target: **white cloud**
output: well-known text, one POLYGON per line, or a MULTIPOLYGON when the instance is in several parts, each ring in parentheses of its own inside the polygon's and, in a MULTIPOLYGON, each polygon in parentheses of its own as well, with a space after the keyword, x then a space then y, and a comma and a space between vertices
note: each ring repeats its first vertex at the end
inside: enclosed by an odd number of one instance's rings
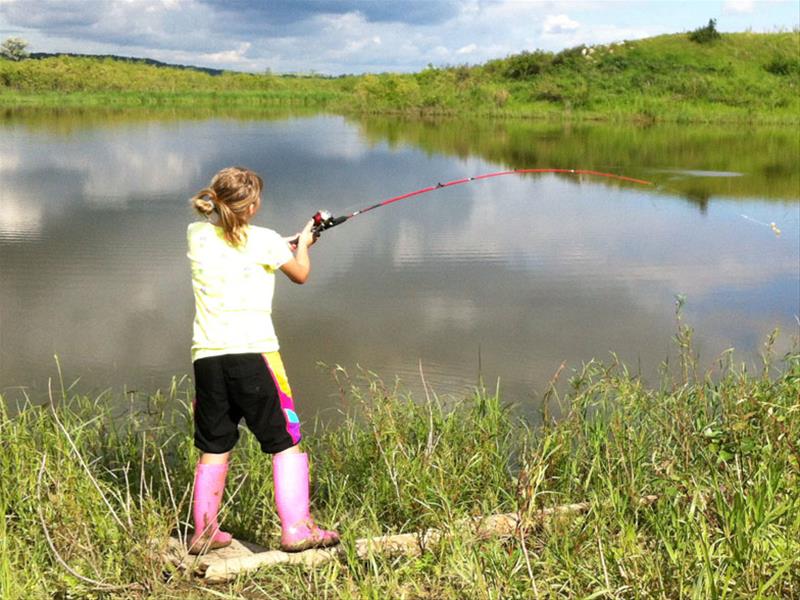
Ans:
POLYGON ((546 18, 543 25, 543 31, 547 34, 557 34, 573 32, 580 27, 579 23, 571 19, 567 15, 562 14, 558 15, 551 15, 546 18))
POLYGON ((208 63, 224 65, 230 65, 249 66, 252 62, 245 56, 252 44, 248 42, 240 43, 236 50, 230 50, 212 53, 201 54, 203 60, 208 63))
POLYGON ((442 45, 438 45, 430 50, 429 53, 430 55, 438 58, 443 60, 450 56, 450 50, 446 47, 442 45))
POLYGON ((723 11, 731 13, 753 13, 755 6, 754 0, 726 0, 723 6, 723 11))
POLYGON ((319 16, 316 20, 324 24, 324 28, 328 30, 339 31, 351 31, 355 28, 366 26, 368 23, 362 14, 358 12, 349 12, 337 15, 330 15, 324 14, 319 16))
MULTIPOLYGON (((326 74, 421 71, 427 64, 442 65, 458 60, 478 63, 527 50, 557 51, 581 44, 594 45, 685 30, 685 19, 655 18, 654 14, 698 12, 702 1, 682 2, 682 11, 669 11, 670 2, 573 0, 568 3, 551 0, 454 0, 441 3, 421 0, 399 10, 386 0, 342 2, 335 11, 333 2, 282 2, 203 0, 0 0, 0 38, 21 34, 30 44, 31 51, 105 53, 154 58, 161 61, 257 72, 317 72, 326 74), (284 26, 276 22, 290 14, 297 16, 284 26)), ((725 0, 720 4, 729 17, 724 24, 727 32, 732 29, 788 27, 796 26, 796 3, 775 1, 725 0)))

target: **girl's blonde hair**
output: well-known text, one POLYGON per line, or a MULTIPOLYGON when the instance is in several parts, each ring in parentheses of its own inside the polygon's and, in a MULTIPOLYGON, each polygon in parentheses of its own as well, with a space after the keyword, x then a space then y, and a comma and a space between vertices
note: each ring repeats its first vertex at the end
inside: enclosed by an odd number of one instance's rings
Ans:
POLYGON ((213 178, 209 186, 192 197, 191 202, 196 211, 207 217, 216 212, 226 240, 233 246, 238 246, 246 242, 246 227, 251 216, 251 206, 258 202, 263 188, 263 180, 259 175, 248 169, 241 167, 230 167, 221 170, 213 178))

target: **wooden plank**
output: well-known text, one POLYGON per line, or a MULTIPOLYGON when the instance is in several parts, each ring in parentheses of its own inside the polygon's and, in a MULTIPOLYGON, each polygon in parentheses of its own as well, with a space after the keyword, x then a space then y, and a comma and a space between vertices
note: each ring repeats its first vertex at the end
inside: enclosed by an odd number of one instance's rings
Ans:
MULTIPOLYGON (((338 558, 346 552, 343 546, 292 553, 268 549, 253 543, 234 540, 230 546, 198 556, 189 555, 183 542, 173 536, 170 540, 165 559, 180 569, 189 572, 210 582, 223 582, 234 578, 238 575, 266 567, 280 564, 299 565, 314 567, 338 558)), ((516 536, 522 523, 527 528, 553 517, 574 515, 587 512, 590 508, 590 502, 563 505, 539 510, 521 518, 516 512, 463 519, 454 523, 453 529, 461 531, 468 529, 477 539, 486 539, 494 537, 506 538, 516 536)), ((438 543, 447 533, 443 530, 432 528, 423 531, 359 539, 355 541, 355 553, 362 560, 376 553, 390 555, 418 556, 427 548, 438 543)), ((639 500, 643 504, 652 504, 658 497, 648 496, 639 500)))

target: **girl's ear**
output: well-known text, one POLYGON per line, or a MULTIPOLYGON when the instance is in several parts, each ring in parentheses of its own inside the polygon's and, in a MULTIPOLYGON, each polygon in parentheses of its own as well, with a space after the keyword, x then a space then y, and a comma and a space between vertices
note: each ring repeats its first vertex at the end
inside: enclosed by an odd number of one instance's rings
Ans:
POLYGON ((260 195, 248 208, 248 215, 249 217, 253 217, 259 209, 261 204, 261 200, 260 195))

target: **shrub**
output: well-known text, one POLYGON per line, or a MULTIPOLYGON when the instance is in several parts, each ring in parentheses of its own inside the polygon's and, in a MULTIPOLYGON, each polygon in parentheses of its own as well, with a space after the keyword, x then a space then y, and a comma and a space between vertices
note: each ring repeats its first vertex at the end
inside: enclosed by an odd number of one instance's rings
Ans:
POLYGON ((558 103, 562 102, 566 99, 567 95, 563 88, 559 84, 558 82, 550 80, 551 81, 545 81, 537 86, 534 99, 554 103, 558 103))
POLYGON ((531 78, 543 72, 552 63, 553 59, 552 54, 547 52, 541 51, 529 52, 525 51, 520 54, 511 56, 506 59, 503 71, 503 76, 510 79, 519 80, 531 78))
POLYGON ((701 27, 694 30, 688 34, 690 40, 699 44, 704 44, 713 42, 721 37, 720 33, 716 29, 716 20, 711 18, 705 27, 701 27))
POLYGON ((585 57, 590 48, 584 45, 574 47, 566 49, 556 54, 552 61, 553 66, 581 67, 586 62, 585 57))
POLYGON ((494 102, 497 107, 500 108, 504 107, 507 103, 510 97, 510 93, 504 88, 496 90, 493 96, 494 102))
POLYGON ((770 62, 764 65, 764 69, 768 72, 772 74, 781 76, 796 75, 800 74, 800 59, 787 56, 776 55, 770 62))

